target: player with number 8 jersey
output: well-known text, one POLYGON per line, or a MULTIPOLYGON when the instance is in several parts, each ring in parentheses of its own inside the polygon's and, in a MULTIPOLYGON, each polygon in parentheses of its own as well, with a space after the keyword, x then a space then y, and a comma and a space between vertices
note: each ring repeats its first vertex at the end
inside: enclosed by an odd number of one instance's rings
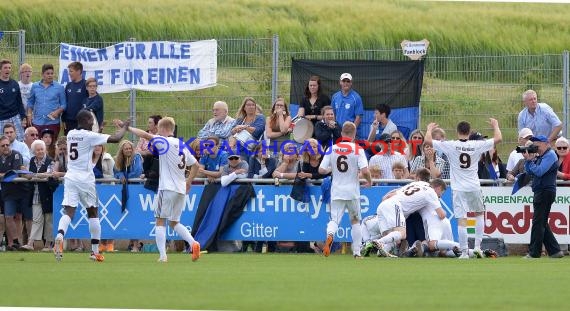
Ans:
POLYGON ((475 235, 475 246, 474 251, 477 257, 484 258, 480 247, 484 229, 484 213, 485 209, 482 198, 480 182, 477 174, 478 168, 478 162, 481 154, 489 150, 502 141, 502 135, 496 119, 490 118, 489 123, 493 129, 494 134, 492 139, 480 140, 469 140, 471 130, 469 122, 463 121, 459 122, 457 126, 457 132, 458 140, 448 141, 438 141, 432 139, 432 132, 438 125, 434 123, 428 124, 424 142, 447 155, 450 166, 450 175, 453 200, 454 215, 457 219, 459 242, 462 253, 459 259, 468 259, 467 228, 467 212, 474 212, 476 220, 475 235))
POLYGON ((352 238, 352 250, 355 258, 361 258, 360 252, 362 236, 360 222, 361 218, 360 201, 360 190, 359 171, 367 182, 364 186, 371 186, 371 177, 368 167, 368 163, 363 149, 353 143, 356 133, 356 127, 354 123, 346 121, 344 124, 341 132, 343 140, 349 138, 350 142, 340 142, 332 146, 332 152, 326 154, 321 163, 319 169, 319 174, 327 174, 332 172, 331 201, 330 206, 330 220, 327 226, 327 236, 323 250, 323 256, 330 256, 330 248, 345 211, 348 210, 350 219, 352 226, 351 234, 352 238))

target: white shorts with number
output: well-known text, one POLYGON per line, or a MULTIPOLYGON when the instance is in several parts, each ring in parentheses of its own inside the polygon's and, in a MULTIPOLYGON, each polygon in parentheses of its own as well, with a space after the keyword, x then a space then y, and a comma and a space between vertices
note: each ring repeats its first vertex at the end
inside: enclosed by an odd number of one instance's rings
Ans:
POLYGON ((331 220, 335 222, 340 225, 340 223, 344 214, 345 210, 348 210, 350 221, 355 220, 360 221, 361 219, 360 199, 354 199, 352 200, 331 200, 331 207, 330 214, 331 220))
POLYGON ((482 197, 481 191, 472 191, 468 192, 464 191, 457 191, 453 190, 453 203, 454 213, 455 218, 467 218, 467 212, 484 212, 485 208, 482 197))
POLYGON ((62 204, 64 206, 78 207, 79 202, 85 208, 94 207, 98 207, 98 202, 96 188, 95 183, 83 183, 64 179, 64 196, 62 204))
POLYGON ((184 205, 186 196, 180 193, 168 190, 159 190, 157 194, 158 195, 157 202, 154 213, 155 217, 158 218, 168 219, 170 221, 174 221, 179 222, 184 205))
POLYGON ((406 226, 405 218, 399 202, 396 198, 391 198, 380 203, 377 209, 378 221, 380 230, 383 234, 387 231, 389 231, 397 227, 401 227, 405 228, 406 226))

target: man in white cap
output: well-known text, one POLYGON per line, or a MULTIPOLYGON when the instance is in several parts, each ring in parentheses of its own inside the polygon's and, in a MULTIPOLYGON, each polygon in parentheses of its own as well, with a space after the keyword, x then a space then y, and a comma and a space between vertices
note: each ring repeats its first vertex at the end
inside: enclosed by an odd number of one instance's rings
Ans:
MULTIPOLYGON (((510 154, 506 166, 507 173, 513 170, 515 166, 523 157, 521 153, 517 153, 515 148, 510 154)), ((527 128, 523 128, 519 131, 518 136, 518 146, 525 146, 525 145, 533 135, 533 133, 531 129, 527 128)))
POLYGON ((331 104, 335 111, 337 123, 341 126, 347 121, 353 122, 357 128, 357 137, 366 137, 367 133, 362 132, 360 126, 361 120, 364 113, 362 98, 357 92, 352 89, 352 75, 349 73, 343 73, 340 77, 340 91, 339 91, 332 95, 331 104))

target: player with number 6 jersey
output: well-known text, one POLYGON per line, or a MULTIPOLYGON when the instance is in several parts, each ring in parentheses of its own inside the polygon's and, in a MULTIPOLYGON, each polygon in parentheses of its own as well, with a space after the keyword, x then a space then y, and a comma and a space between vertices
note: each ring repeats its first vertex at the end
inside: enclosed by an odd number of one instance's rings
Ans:
POLYGON ((92 251, 90 259, 94 261, 103 261, 104 257, 99 252, 99 243, 101 235, 101 227, 98 216, 98 205, 93 168, 92 157, 95 146, 108 143, 118 143, 123 137, 129 125, 130 121, 121 122, 123 125, 117 133, 113 135, 101 134, 92 131, 94 120, 91 112, 82 109, 77 115, 78 128, 69 131, 67 137, 67 171, 64 178, 64 196, 62 204, 64 208, 65 213, 61 218, 58 225, 58 233, 55 240, 54 247, 54 253, 57 261, 61 261, 63 256, 63 241, 65 233, 74 215, 79 203, 86 209, 88 217, 89 229, 91 236, 92 251))
POLYGON ((447 155, 450 166, 450 175, 453 200, 454 214, 457 219, 459 242, 462 253, 459 259, 468 259, 467 230, 467 212, 474 212, 476 216, 475 241, 475 246, 474 251, 480 259, 484 257, 480 248, 484 229, 484 213, 485 209, 482 198, 480 182, 477 174, 478 166, 478 161, 482 153, 490 150, 495 145, 502 141, 502 135, 496 119, 490 118, 489 123, 493 129, 494 134, 492 139, 482 140, 469 140, 471 129, 470 124, 465 121, 458 122, 457 131, 458 140, 450 141, 438 141, 432 139, 432 132, 438 125, 434 123, 428 124, 424 142, 447 155))
POLYGON ((371 177, 368 167, 368 163, 363 149, 352 142, 355 138, 356 132, 356 127, 354 123, 346 121, 343 126, 341 133, 345 141, 338 143, 332 146, 332 151, 324 156, 319 168, 319 173, 324 175, 332 172, 331 200, 330 207, 330 220, 327 225, 327 237, 323 251, 323 255, 327 258, 330 254, 330 248, 345 211, 348 210, 349 215, 352 226, 351 234, 352 236, 352 250, 355 258, 361 258, 360 252, 362 236, 360 222, 361 218, 360 201, 360 189, 359 172, 366 180, 365 188, 371 185, 371 177))

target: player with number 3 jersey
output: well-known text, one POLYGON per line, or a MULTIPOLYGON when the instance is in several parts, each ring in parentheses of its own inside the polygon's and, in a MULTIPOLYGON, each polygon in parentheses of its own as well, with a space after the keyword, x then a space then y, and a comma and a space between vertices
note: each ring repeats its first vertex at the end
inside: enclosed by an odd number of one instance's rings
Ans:
POLYGON ((191 245, 192 253, 192 261, 198 260, 200 255, 200 246, 199 242, 195 241, 187 227, 180 223, 181 214, 185 204, 187 194, 191 186, 193 180, 198 170, 198 163, 194 156, 190 153, 189 148, 183 141, 173 136, 175 125, 174 119, 170 117, 165 117, 158 122, 158 135, 153 135, 143 130, 135 128, 129 127, 129 131, 141 138, 147 139, 152 148, 159 155, 159 184, 155 209, 155 235, 157 247, 160 255, 158 262, 167 262, 166 247, 166 221, 168 221, 170 227, 183 239, 191 245))
POLYGON ((457 131, 458 140, 448 141, 438 141, 432 139, 432 132, 438 125, 434 123, 430 123, 427 127, 424 143, 431 145, 437 150, 446 154, 450 164, 450 175, 453 200, 454 214, 457 219, 459 242, 462 253, 459 259, 468 259, 467 228, 467 212, 474 212, 476 217, 475 240, 475 246, 474 251, 479 258, 483 258, 483 254, 480 248, 484 229, 484 207, 481 192, 481 188, 477 172, 478 168, 478 161, 482 153, 490 150, 495 145, 502 141, 502 135, 496 119, 490 118, 489 123, 493 129, 494 133, 492 139, 482 140, 469 140, 469 136, 471 131, 470 124, 465 121, 458 122, 457 131))

